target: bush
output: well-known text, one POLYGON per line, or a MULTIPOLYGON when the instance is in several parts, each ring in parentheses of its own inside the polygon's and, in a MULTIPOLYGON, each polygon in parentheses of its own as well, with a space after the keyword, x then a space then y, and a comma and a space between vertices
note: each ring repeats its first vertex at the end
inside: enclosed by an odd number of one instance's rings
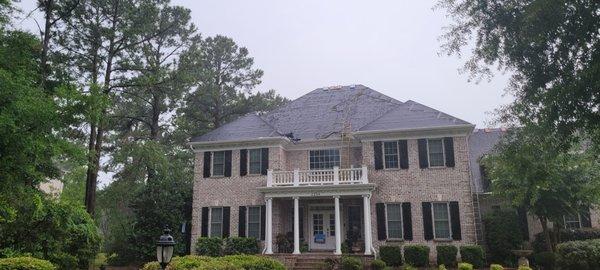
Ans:
POLYGON ((222 262, 226 262, 230 263, 234 266, 242 269, 249 270, 285 270, 284 265, 277 261, 268 257, 257 256, 255 255, 235 255, 231 256, 227 256, 217 259, 217 261, 222 262))
POLYGON ((459 263, 458 266, 458 270, 473 270, 473 265, 468 263, 459 263))
POLYGON ((561 242, 573 241, 584 240, 596 239, 600 239, 600 228, 579 228, 581 229, 569 230, 561 230, 560 237, 561 242))
POLYGON ((444 264, 440 264, 438 267, 438 270, 447 270, 447 269, 444 264))
POLYGON ((379 253, 380 259, 384 261, 386 265, 395 267, 400 266, 403 264, 402 259, 402 251, 400 246, 390 245, 384 245, 386 246, 381 246, 379 249, 379 253))
POLYGON ((525 266, 520 266, 519 265, 518 270, 532 270, 532 268, 525 266))
POLYGON ((385 269, 387 265, 386 264, 383 260, 379 259, 376 259, 371 262, 371 269, 374 270, 381 270, 385 269))
POLYGON ((428 266, 429 262, 429 254, 430 250, 428 246, 422 245, 408 245, 404 247, 404 258, 406 263, 411 266, 418 267, 424 267, 428 266))
POLYGON ((144 265, 141 270, 161 270, 160 265, 158 262, 154 261, 155 262, 149 262, 145 264, 144 265))
POLYGON ((355 257, 347 256, 342 256, 341 261, 341 269, 344 270, 362 270, 363 268, 361 260, 355 257))
POLYGON ((552 252, 541 252, 533 255, 533 263, 537 266, 538 266, 545 270, 550 270, 555 268, 556 262, 556 254, 552 252))
POLYGON ((409 265, 407 265, 402 269, 407 270, 419 270, 417 268, 409 265))
MULTIPOLYGON (((188 255, 183 257, 174 257, 172 261, 167 269, 172 270, 285 270, 285 267, 279 262, 271 258, 253 255, 236 255, 220 257, 216 258, 212 257, 188 255)), ((160 269, 157 262, 152 262, 145 264, 142 270, 156 270, 160 269)))
POLYGON ((0 270, 54 270, 57 268, 53 264, 46 260, 39 259, 31 257, 15 257, 9 258, 0 259, 0 270))
POLYGON ((512 253, 511 250, 519 249, 521 244, 522 244, 523 238, 519 224, 518 217, 515 211, 505 210, 496 210, 484 216, 483 221, 485 230, 485 237, 486 243, 489 247, 488 252, 489 261, 497 263, 512 264, 515 262, 515 257, 512 253))
POLYGON ((504 270, 504 267, 502 265, 496 264, 491 264, 490 266, 490 270, 504 270))
POLYGON ((201 266, 206 265, 207 262, 214 260, 210 257, 202 256, 190 255, 186 255, 188 256, 178 257, 174 257, 170 263, 170 267, 173 269, 194 269, 198 267, 203 267, 201 266))
POLYGON ((485 262, 485 257, 483 248, 481 246, 473 245, 468 245, 466 246, 461 246, 460 248, 461 260, 462 262, 466 262, 472 264, 474 268, 478 269, 483 267, 485 262))
POLYGON ((451 267, 455 267, 457 264, 457 257, 458 249, 456 246, 448 245, 438 245, 437 247, 436 245, 437 257, 437 264, 451 267))
POLYGON ((222 252, 222 246, 223 242, 221 238, 213 237, 199 237, 196 243, 195 249, 197 253, 197 254, 214 257, 221 256, 222 252))
POLYGON ((600 239, 593 239, 595 240, 575 241, 565 242, 557 245, 557 265, 562 269, 577 269, 581 270, 600 269, 600 239))
POLYGON ((259 244, 258 240, 254 238, 238 237, 232 237, 224 239, 224 249, 223 251, 224 255, 229 255, 250 254, 259 254, 259 244))

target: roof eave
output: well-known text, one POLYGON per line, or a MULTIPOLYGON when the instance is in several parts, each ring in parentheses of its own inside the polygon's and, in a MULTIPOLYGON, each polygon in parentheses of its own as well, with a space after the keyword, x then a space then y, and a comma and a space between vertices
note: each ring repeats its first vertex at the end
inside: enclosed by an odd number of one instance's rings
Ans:
POLYGON ((374 140, 382 138, 391 137, 407 138, 408 139, 417 138, 436 137, 450 135, 460 136, 464 135, 465 136, 471 133, 476 125, 468 124, 462 125, 455 125, 432 127, 407 128, 383 130, 375 130, 359 131, 353 132, 353 137, 363 140, 374 140))
POLYGON ((249 139, 232 140, 210 141, 204 141, 190 142, 186 143, 195 151, 202 150, 212 150, 224 148, 230 149, 238 146, 242 147, 249 145, 282 145, 292 142, 288 137, 280 136, 277 137, 261 137, 249 139))

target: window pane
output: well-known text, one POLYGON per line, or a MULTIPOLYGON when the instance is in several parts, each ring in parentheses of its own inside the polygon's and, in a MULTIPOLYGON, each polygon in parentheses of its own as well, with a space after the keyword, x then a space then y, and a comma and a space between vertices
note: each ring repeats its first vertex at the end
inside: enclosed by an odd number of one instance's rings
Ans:
POLYGON ((388 221, 388 238, 398 239, 402 239, 403 238, 402 233, 402 223, 399 221, 388 221))
POLYGON ((443 144, 441 139, 433 139, 428 141, 429 163, 430 166, 444 166, 443 144))
POLYGON ((258 223, 249 223, 248 226, 248 233, 247 237, 250 237, 258 239, 260 238, 260 224, 258 223))
POLYGON ((222 208, 211 208, 211 215, 210 236, 212 237, 221 237, 222 235, 222 208))
POLYGON ((260 174, 261 172, 262 153, 261 149, 250 149, 249 152, 249 173, 252 174, 260 174))
POLYGON ((581 228, 581 226, 579 216, 578 214, 571 214, 569 215, 565 215, 564 220, 565 218, 565 225, 566 229, 577 229, 581 228))
POLYGON ((309 152, 310 168, 311 170, 326 169, 331 169, 336 166, 340 167, 340 157, 338 149, 327 149, 325 150, 312 150, 309 152))
POLYGON ((433 203, 433 214, 434 224, 435 238, 441 239, 446 238, 450 238, 450 228, 448 210, 448 203, 433 203))
POLYGON ((225 175, 224 174, 225 155, 225 151, 216 151, 218 152, 213 152, 213 166, 212 175, 219 176, 225 175))
POLYGON ((387 224, 388 238, 400 239, 403 238, 402 233, 402 223, 401 204, 386 204, 387 216, 387 224))
POLYGON ((436 238, 443 239, 451 238, 450 237, 449 225, 447 221, 436 221, 435 224, 435 234, 436 238))
POLYGON ((401 205, 399 204, 387 204, 387 216, 388 220, 392 220, 397 221, 401 220, 401 205))
POLYGON ((385 168, 398 168, 398 144, 395 140, 394 142, 384 142, 384 156, 385 168))

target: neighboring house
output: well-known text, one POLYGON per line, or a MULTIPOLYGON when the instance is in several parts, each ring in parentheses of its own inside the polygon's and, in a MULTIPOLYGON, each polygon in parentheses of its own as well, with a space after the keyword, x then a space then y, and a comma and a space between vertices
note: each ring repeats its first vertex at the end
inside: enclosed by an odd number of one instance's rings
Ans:
POLYGON ((309 251, 326 251, 336 254, 341 253, 341 244, 351 236, 358 236, 358 245, 366 255, 374 254, 383 244, 425 244, 432 248, 431 257, 435 256, 435 245, 440 244, 464 245, 476 243, 476 230, 469 162, 468 139, 474 128, 472 124, 413 101, 401 102, 361 85, 317 89, 275 110, 262 115, 249 114, 194 139, 190 143, 196 155, 192 223, 192 242, 202 236, 226 237, 231 236, 254 237, 263 240, 264 254, 278 253, 275 241, 277 235, 293 235, 295 255, 300 253, 301 243, 306 243, 309 251))

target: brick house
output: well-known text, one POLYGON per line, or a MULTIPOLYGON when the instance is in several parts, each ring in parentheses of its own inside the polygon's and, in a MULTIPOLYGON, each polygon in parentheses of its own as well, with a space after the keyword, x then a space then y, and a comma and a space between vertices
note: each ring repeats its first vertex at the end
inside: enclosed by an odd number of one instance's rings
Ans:
POLYGON ((263 241, 263 253, 270 254, 281 252, 276 244, 277 236, 287 235, 293 239, 293 254, 299 254, 302 246, 311 251, 323 251, 340 254, 343 241, 353 240, 353 247, 366 255, 373 255, 383 244, 424 244, 432 247, 432 259, 437 244, 474 244, 477 240, 469 162, 468 137, 475 128, 472 124, 413 101, 401 102, 361 85, 319 88, 273 111, 262 114, 248 114, 199 137, 193 138, 190 143, 196 156, 193 199, 192 244, 201 236, 231 236, 254 237, 263 241))

